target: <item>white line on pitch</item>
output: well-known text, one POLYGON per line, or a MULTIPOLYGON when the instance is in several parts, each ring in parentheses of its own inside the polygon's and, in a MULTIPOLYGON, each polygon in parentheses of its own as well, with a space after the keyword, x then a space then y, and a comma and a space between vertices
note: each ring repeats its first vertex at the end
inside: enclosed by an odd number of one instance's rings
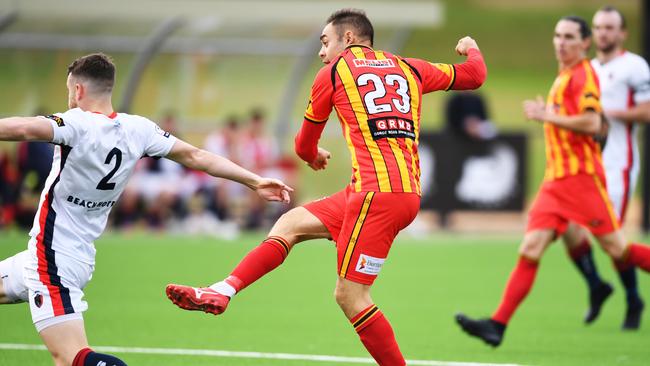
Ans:
MULTIPOLYGON (((130 353, 164 355, 201 356, 216 357, 244 358, 261 359, 295 360, 325 362, 346 363, 375 364, 375 361, 369 358, 355 357, 347 357, 324 355, 293 354, 285 353, 238 352, 234 351, 192 349, 162 348, 123 347, 107 346, 92 346, 95 351, 114 353, 130 353)), ((511 364, 480 363, 474 362, 457 362, 426 360, 407 360, 408 365, 437 366, 521 366, 523 365, 511 364)), ((0 349, 9 350, 32 350, 47 351, 45 345, 0 343, 0 349)))

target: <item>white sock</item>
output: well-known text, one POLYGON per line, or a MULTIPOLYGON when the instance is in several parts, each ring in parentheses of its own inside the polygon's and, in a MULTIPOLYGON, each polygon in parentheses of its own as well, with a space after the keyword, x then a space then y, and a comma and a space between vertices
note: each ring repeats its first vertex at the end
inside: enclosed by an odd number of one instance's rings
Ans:
POLYGON ((208 287, 223 295, 227 296, 231 298, 236 294, 236 290, 235 288, 224 281, 220 281, 208 287))

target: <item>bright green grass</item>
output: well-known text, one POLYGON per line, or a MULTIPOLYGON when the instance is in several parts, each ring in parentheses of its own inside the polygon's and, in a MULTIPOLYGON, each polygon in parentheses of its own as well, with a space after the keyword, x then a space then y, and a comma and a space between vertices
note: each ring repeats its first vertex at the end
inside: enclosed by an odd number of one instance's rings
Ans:
MULTIPOLYGON (((97 270, 86 292, 90 308, 85 317, 89 340, 94 345, 134 347, 164 347, 357 356, 368 356, 332 298, 335 277, 335 249, 325 241, 306 243, 296 248, 283 266, 237 296, 223 317, 178 310, 164 297, 164 286, 170 282, 203 285, 222 278, 262 236, 249 235, 236 242, 221 242, 212 239, 145 234, 109 235, 98 242, 97 270)), ((515 363, 530 365, 648 365, 650 329, 647 323, 638 333, 623 333, 619 329, 624 307, 620 285, 596 325, 587 328, 580 323, 586 304, 585 287, 560 247, 552 247, 543 262, 534 290, 515 317, 501 348, 494 350, 460 332, 453 321, 453 314, 460 310, 476 316, 489 314, 497 304, 504 284, 516 258, 517 236, 464 236, 439 234, 425 239, 403 238, 396 243, 386 266, 374 288, 374 299, 392 322, 404 354, 410 359, 515 363)), ((322 363, 217 358, 120 354, 131 365, 318 365, 322 363)), ((0 307, 0 343, 40 343, 30 320, 28 307, 23 304, 0 307)), ((49 365, 48 354, 42 351, 0 351, 0 365, 49 365)), ((25 235, 4 232, 0 241, 0 259, 11 255, 25 248, 25 235)), ((603 276, 614 281, 615 276, 607 260, 598 251, 597 257, 603 276)), ((641 290, 647 297, 650 292, 650 281, 641 274, 641 290)))

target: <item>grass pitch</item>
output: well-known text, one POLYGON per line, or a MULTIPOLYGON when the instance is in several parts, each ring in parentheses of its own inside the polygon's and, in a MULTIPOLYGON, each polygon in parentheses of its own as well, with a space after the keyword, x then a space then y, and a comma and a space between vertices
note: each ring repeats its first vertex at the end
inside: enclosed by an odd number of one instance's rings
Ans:
MULTIPOLYGON (((164 296, 164 286, 170 282, 204 285, 223 278, 242 256, 262 239, 262 235, 247 235, 232 243, 204 238, 133 233, 129 234, 109 234, 97 242, 97 269, 85 292, 90 307, 85 316, 89 341, 96 346, 176 348, 368 357, 353 330, 334 302, 332 294, 335 281, 335 249, 326 240, 303 243, 294 249, 283 266, 238 295, 222 317, 178 310, 164 296)), ((505 281, 516 260, 517 236, 467 236, 439 234, 425 239, 402 238, 397 241, 373 291, 374 299, 392 323, 404 354, 409 359, 536 365, 647 365, 649 357, 650 324, 644 323, 640 332, 623 332, 619 329, 624 309, 623 292, 607 259, 598 250, 596 258, 603 276, 616 284, 616 290, 597 323, 586 328, 581 321, 587 302, 586 287, 559 245, 552 246, 543 261, 534 289, 514 318, 501 347, 495 350, 463 334, 453 322, 453 314, 460 309, 474 316, 489 315, 498 303, 505 281)), ((118 353, 130 365, 324 365, 328 362, 118 353)), ((27 305, 0 306, 0 343, 41 344, 31 322, 27 305)), ((49 355, 43 351, 0 350, 0 365, 50 365, 49 355)), ((27 234, 2 232, 0 242, 0 259, 26 248, 27 234)), ((650 283, 646 275, 640 274, 641 292, 649 299, 650 283)))

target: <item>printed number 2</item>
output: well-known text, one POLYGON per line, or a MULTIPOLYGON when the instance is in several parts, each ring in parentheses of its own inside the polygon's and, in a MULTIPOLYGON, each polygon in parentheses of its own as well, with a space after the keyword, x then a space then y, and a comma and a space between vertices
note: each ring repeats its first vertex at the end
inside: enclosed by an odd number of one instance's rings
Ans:
POLYGON ((365 95, 364 100, 369 114, 373 114, 392 111, 392 107, 390 103, 376 104, 376 100, 385 96, 386 94, 386 89, 384 84, 395 87, 397 83, 396 90, 397 94, 401 97, 401 100, 393 98, 392 103, 399 112, 404 113, 408 113, 410 110, 410 97, 408 94, 408 84, 406 79, 399 75, 395 74, 389 74, 385 76, 385 84, 379 75, 367 73, 359 76, 357 82, 359 86, 364 86, 371 82, 374 84, 375 90, 369 92, 365 95))
POLYGON ((119 148, 114 147, 109 153, 106 158, 104 164, 110 164, 114 156, 116 161, 114 168, 103 178, 101 180, 98 184, 96 188, 99 190, 114 190, 116 183, 110 182, 109 181, 119 169, 121 165, 122 159, 122 152, 119 148))

